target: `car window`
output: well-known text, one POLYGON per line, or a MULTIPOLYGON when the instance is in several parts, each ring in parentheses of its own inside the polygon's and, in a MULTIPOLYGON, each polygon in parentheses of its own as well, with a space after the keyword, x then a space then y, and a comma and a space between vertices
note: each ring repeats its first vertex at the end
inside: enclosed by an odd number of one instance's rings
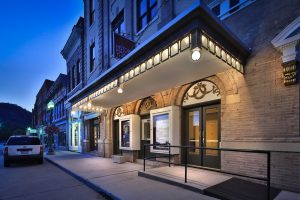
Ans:
POLYGON ((41 144, 39 138, 27 137, 13 137, 8 140, 7 145, 39 145, 41 144))

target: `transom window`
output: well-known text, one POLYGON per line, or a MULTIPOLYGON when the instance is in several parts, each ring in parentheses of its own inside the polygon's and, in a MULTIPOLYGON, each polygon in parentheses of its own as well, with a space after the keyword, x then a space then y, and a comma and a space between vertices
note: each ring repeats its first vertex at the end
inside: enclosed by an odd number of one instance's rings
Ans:
POLYGON ((147 24, 153 20, 153 19, 157 14, 157 0, 137 0, 137 31, 139 31, 145 27, 146 27, 147 24))

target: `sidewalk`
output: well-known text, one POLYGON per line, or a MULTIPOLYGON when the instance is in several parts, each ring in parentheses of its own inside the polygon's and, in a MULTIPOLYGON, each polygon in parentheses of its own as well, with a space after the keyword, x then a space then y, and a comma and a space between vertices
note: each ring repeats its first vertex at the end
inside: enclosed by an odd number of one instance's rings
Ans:
POLYGON ((212 200, 215 199, 195 192, 171 185, 138 176, 138 171, 142 169, 143 165, 132 163, 126 163, 122 164, 112 163, 112 159, 108 158, 103 158, 82 154, 65 151, 59 151, 53 156, 49 156, 45 155, 45 159, 51 162, 78 179, 84 182, 89 186, 113 199, 131 200, 138 199, 148 200, 159 199, 168 199, 177 200, 187 199, 191 200, 195 199, 200 200, 212 200))

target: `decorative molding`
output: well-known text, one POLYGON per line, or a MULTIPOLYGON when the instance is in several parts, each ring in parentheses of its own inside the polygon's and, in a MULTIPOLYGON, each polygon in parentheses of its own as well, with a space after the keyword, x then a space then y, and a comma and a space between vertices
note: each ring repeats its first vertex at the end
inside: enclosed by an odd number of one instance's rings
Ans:
POLYGON ((157 108, 157 104, 155 100, 151 97, 147 97, 149 98, 144 99, 140 107, 140 114, 149 114, 150 112, 150 110, 155 109, 157 108))
POLYGON ((119 108, 118 106, 115 110, 114 115, 114 119, 119 119, 121 117, 125 116, 125 112, 123 107, 121 105, 119 108))
POLYGON ((284 82, 284 85, 289 86, 287 85, 292 85, 297 83, 297 69, 300 58, 300 51, 299 47, 300 41, 300 35, 299 31, 300 25, 300 16, 299 16, 275 37, 272 41, 273 46, 277 49, 282 53, 282 62, 284 82))
POLYGON ((297 67, 299 64, 299 62, 295 61, 289 61, 291 62, 282 63, 283 69, 284 84, 287 86, 290 85, 296 84, 297 82, 297 67))
POLYGON ((221 98, 220 91, 220 90, 217 85, 212 82, 204 80, 205 81, 200 81, 191 86, 184 96, 183 103, 182 102, 183 106, 185 106, 200 103, 209 101, 216 100, 221 98))

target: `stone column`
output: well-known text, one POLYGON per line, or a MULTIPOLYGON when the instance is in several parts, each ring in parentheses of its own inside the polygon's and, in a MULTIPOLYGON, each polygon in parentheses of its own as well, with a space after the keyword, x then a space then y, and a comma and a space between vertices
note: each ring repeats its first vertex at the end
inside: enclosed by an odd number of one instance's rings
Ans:
POLYGON ((105 157, 105 127, 104 122, 105 120, 102 112, 98 117, 99 123, 100 134, 100 138, 98 138, 98 155, 101 157, 105 157))
POLYGON ((105 123, 105 134, 106 136, 104 141, 105 145, 105 157, 111 157, 113 153, 113 148, 112 131, 112 118, 114 117, 110 117, 113 115, 111 115, 112 109, 108 109, 105 114, 104 119, 105 123))

